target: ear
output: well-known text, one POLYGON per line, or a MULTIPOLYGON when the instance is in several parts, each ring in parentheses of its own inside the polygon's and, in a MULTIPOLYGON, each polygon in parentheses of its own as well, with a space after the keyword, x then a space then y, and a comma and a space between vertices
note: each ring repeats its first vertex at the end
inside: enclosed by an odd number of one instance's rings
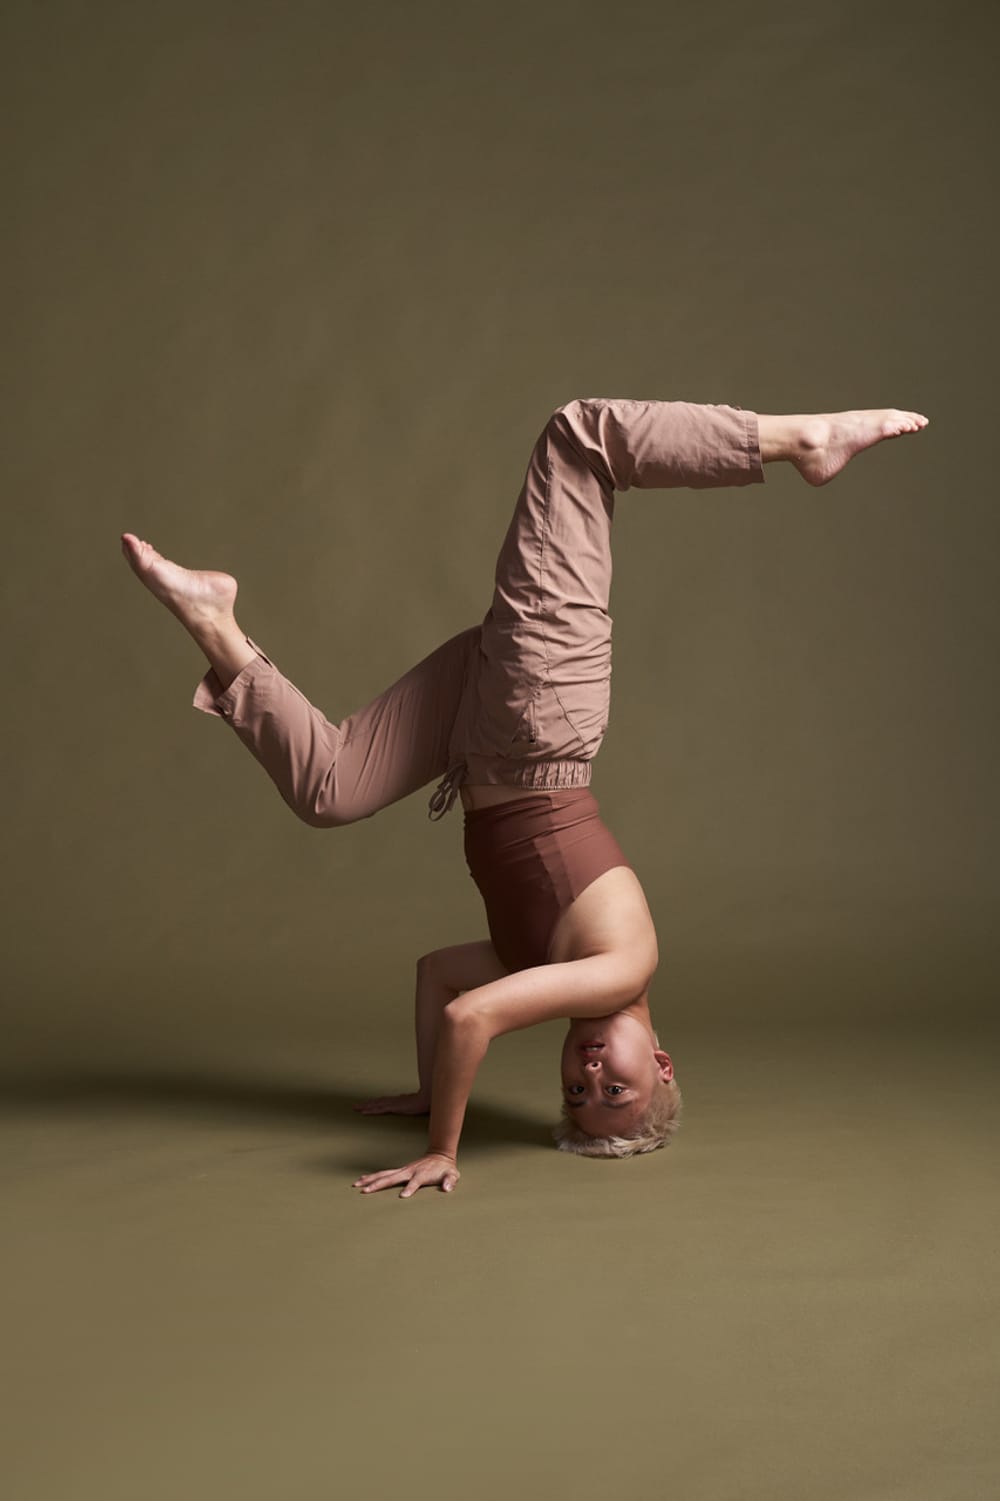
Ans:
POLYGON ((674 1074, 672 1061, 669 1055, 661 1049, 655 1049, 653 1055, 656 1062, 660 1078, 664 1082, 669 1082, 673 1080, 674 1074))

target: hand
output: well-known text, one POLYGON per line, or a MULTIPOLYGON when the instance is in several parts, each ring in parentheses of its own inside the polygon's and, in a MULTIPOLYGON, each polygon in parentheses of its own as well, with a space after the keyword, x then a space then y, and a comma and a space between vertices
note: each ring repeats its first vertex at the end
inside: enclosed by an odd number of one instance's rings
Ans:
POLYGON ((400 1168, 362 1175, 351 1186, 360 1187, 363 1193, 378 1191, 403 1182, 408 1184, 399 1195, 400 1199, 411 1196, 421 1187, 439 1184, 444 1191, 451 1191, 461 1176, 454 1160, 444 1154, 432 1153, 424 1156, 400 1168))
POLYGON ((367 1114, 390 1113, 404 1115, 415 1115, 430 1114, 431 1102, 429 1097, 419 1092, 377 1097, 353 1106, 354 1111, 367 1114))

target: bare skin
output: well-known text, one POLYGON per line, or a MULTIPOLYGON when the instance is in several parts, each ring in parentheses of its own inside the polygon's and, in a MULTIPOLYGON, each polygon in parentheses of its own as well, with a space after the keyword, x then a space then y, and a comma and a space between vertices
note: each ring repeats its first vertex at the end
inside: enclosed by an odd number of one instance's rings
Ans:
POLYGON ((836 476, 855 455, 883 440, 918 431, 927 426, 930 419, 920 413, 890 408, 886 409, 859 409, 840 412, 791 416, 758 415, 761 462, 788 460, 809 484, 817 486, 826 484, 836 476))
MULTIPOLYGON (((473 1061, 462 1064, 470 1078, 489 1037, 528 1023, 533 1004, 540 1020, 560 1013, 570 1020, 561 1063, 564 1095, 580 1128, 590 1135, 629 1134, 659 1082, 673 1077, 671 1058, 659 1048, 649 1013, 648 986, 658 962, 655 929, 641 885, 630 867, 614 867, 596 880, 559 916, 550 944, 546 965, 580 964, 616 999, 613 1008, 599 1016, 592 1007, 584 1017, 556 1010, 545 985, 508 974, 487 941, 444 952, 461 956, 440 989, 446 1005, 451 990, 470 1002, 448 1049, 473 1061), (483 991, 484 1015, 475 1014, 477 992, 483 991), (505 1005, 520 1019, 504 1020, 505 1005)), ((189 570, 159 554, 149 541, 127 532, 121 535, 122 550, 137 577, 175 616, 201 648, 224 689, 256 655, 234 616, 238 581, 226 572, 189 570)), ((796 415, 757 414, 761 462, 790 462, 809 485, 826 485, 859 453, 886 439, 920 431, 930 421, 924 414, 890 408, 796 415)), ((449 1122, 464 1113, 464 1100, 440 1108, 447 1127, 432 1127, 432 1151, 417 1166, 362 1177, 354 1185, 368 1191, 407 1182, 403 1197, 432 1182, 449 1189, 459 1180, 454 1158, 458 1135, 449 1122)), ((464 808, 477 807, 527 795, 531 789, 463 784, 460 791, 464 808)), ((381 1097, 362 1108, 371 1114, 397 1110, 420 1114, 432 1104, 425 1085, 415 1097, 381 1097)))
POLYGON ((122 551, 137 577, 167 608, 180 622, 200 647, 225 688, 256 655, 235 619, 234 608, 238 587, 237 579, 223 572, 187 569, 159 554, 150 542, 127 532, 121 535, 122 551))

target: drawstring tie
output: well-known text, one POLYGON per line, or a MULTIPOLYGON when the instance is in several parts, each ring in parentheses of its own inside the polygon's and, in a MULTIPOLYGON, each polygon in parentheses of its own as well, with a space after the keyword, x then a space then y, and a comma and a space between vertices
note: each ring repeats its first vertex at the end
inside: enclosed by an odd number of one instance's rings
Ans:
POLYGON ((467 773, 467 766, 460 762, 449 771, 435 790, 430 800, 428 816, 432 821, 437 821, 447 813, 454 804, 460 786, 465 780, 467 773))

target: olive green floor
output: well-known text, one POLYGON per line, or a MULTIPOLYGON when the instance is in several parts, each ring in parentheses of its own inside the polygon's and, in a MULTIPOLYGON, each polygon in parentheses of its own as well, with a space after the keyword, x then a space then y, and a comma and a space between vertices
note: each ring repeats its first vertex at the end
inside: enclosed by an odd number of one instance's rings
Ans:
POLYGON ((623 1163, 565 1157, 547 1144, 557 1029, 512 1036, 487 1059, 468 1120, 458 1192, 360 1197, 349 1185, 358 1171, 401 1163, 421 1147, 420 1123, 355 1116, 350 1102, 407 1077, 406 1043, 323 1060, 310 1048, 249 1046, 212 1065, 190 1061, 24 1064, 5 1086, 8 1420, 5 1494, 20 1501, 210 1498, 214 1501, 303 1501, 346 1494, 445 1500, 676 1495, 687 1501, 790 1497, 821 1501, 974 1501, 1000 1489, 1000 1441, 995 1420, 998 1370, 995 1038, 897 1019, 878 1028, 688 1030, 670 1037, 688 1102, 685 1124, 673 1148, 623 1163))

